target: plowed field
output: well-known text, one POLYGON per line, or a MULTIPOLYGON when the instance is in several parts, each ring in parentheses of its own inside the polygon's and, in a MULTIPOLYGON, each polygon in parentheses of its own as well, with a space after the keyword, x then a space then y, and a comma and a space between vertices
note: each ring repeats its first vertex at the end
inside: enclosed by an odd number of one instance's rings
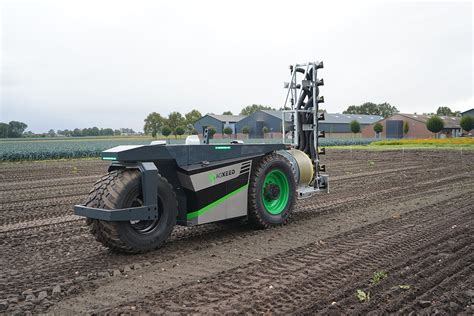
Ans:
POLYGON ((107 163, 93 159, 0 164, 0 313, 48 312, 59 313, 75 312, 98 313, 163 313, 332 314, 401 313, 434 314, 474 314, 474 152, 453 150, 365 151, 329 150, 324 158, 330 178, 330 193, 298 201, 291 221, 287 226, 266 230, 254 230, 241 220, 188 228, 176 227, 169 241, 158 251, 141 255, 122 255, 111 253, 94 240, 83 220, 72 213, 72 205, 82 203, 92 185, 106 171, 107 163), (383 276, 377 283, 372 280, 376 272, 383 276))

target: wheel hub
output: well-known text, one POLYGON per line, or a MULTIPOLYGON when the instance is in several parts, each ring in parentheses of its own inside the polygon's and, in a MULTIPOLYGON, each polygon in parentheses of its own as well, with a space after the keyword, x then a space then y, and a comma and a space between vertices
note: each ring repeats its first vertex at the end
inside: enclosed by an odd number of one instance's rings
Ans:
MULTIPOLYGON (((156 218, 158 219, 148 220, 130 220, 130 224, 132 228, 136 231, 141 234, 146 234, 152 232, 158 225, 160 217, 156 218)), ((132 207, 142 206, 143 204, 142 200, 137 198, 132 203, 132 207)))
POLYGON ((278 185, 271 183, 265 187, 264 192, 265 198, 269 200, 277 200, 279 196, 280 192, 280 188, 278 185))
POLYGON ((287 177, 281 170, 276 169, 271 171, 265 176, 264 183, 262 187, 262 198, 264 207, 267 212, 273 215, 277 215, 284 211, 289 199, 289 185, 287 177))

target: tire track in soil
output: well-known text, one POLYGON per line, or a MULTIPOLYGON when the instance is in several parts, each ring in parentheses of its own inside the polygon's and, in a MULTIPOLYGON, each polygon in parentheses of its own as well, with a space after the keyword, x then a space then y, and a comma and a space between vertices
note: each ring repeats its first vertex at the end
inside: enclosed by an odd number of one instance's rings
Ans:
MULTIPOLYGON (((0 184, 9 183, 17 183, 20 187, 26 184, 32 182, 36 182, 37 179, 53 181, 55 179, 68 177, 73 178, 77 178, 83 176, 83 175, 88 176, 97 175, 105 173, 107 169, 105 168, 94 168, 93 164, 89 167, 83 166, 85 167, 78 169, 68 168, 67 170, 63 170, 60 172, 54 170, 48 169, 31 170, 27 170, 19 169, 12 172, 5 172, 3 168, 0 171, 0 184)), ((62 167, 58 162, 59 166, 57 167, 62 167)), ((51 168, 55 168, 52 165, 51 168)))
MULTIPOLYGON (((55 247, 51 248, 52 245, 50 243, 46 243, 39 249, 36 250, 41 250, 42 253, 46 254, 52 252, 51 249, 55 249, 52 255, 56 252, 58 248, 63 248, 64 237, 63 237, 60 243, 55 247)), ((64 270, 63 265, 65 262, 60 261, 56 264, 52 265, 48 264, 48 269, 55 269, 56 273, 62 270, 64 270), (59 264, 62 267, 58 267, 59 264)), ((83 249, 83 252, 86 252, 88 247, 89 247, 89 243, 84 243, 79 240, 74 238, 74 240, 68 240, 68 242, 76 240, 75 241, 79 244, 80 243, 81 244, 77 246, 79 247, 73 249, 83 249)), ((78 258, 77 259, 78 263, 84 264, 84 258, 79 255, 75 256, 73 256, 73 258, 78 258)), ((48 239, 48 237, 44 237, 34 236, 37 237, 33 239, 34 244, 32 245, 37 246, 37 239, 48 239)), ((87 236, 88 238, 87 231, 83 229, 82 229, 81 230, 82 236, 87 236)), ((363 201, 365 197, 360 197, 359 195, 356 199, 356 201, 363 201)), ((63 225, 60 226, 61 230, 60 236, 64 236, 63 225)), ((345 200, 338 202, 346 204, 351 201, 345 200)), ((36 268, 32 268, 31 270, 33 271, 37 271, 38 272, 36 268)), ((14 262, 18 262, 18 257, 16 257, 14 262)), ((93 260, 93 263, 96 258, 95 257, 89 258, 93 260)), ((14 284, 18 285, 22 283, 21 282, 17 282, 14 284)), ((73 260, 72 263, 75 260, 71 259, 69 259, 69 263, 73 260)), ((224 239, 232 238, 232 236, 228 236, 227 238, 224 239)), ((377 192, 372 193, 372 195, 378 194, 377 193, 377 192)), ((236 233, 238 234, 238 231, 242 229, 240 227, 236 233)), ((216 238, 212 237, 211 236, 211 241, 216 238)), ((80 267, 85 269, 87 267, 81 266, 80 267)), ((218 233, 218 231, 213 231, 213 233, 218 233)), ((49 257, 46 257, 46 260, 49 260, 49 257)), ((312 214, 310 215, 314 216, 317 214, 312 214)), ((298 217, 294 220, 298 221, 298 217)), ((48 274, 46 270, 44 274, 48 274)), ((49 236, 50 239, 54 236, 49 236)), ((24 259, 29 260, 29 257, 24 259)), ((390 194, 394 192, 389 192, 390 194)), ((69 270, 66 272, 70 272, 69 270)))
MULTIPOLYGON (((61 220, 60 218, 53 220, 49 223, 44 220, 26 224, 22 223, 14 226, 19 226, 13 228, 14 230, 25 229, 32 227, 36 228, 40 226, 51 225, 57 225, 57 223, 66 222, 71 222, 78 217, 71 216, 67 215, 61 220), (26 228, 21 227, 26 225, 26 228)), ((326 206, 325 203, 320 203, 320 207, 321 211, 330 209, 342 204, 347 204, 351 202, 360 201, 366 199, 370 195, 359 196, 337 201, 336 203, 332 203, 326 206)), ((369 193, 373 196, 381 193, 389 194, 390 195, 394 193, 392 189, 387 192, 383 191, 369 193)), ((298 221, 302 214, 298 213, 304 213, 300 210, 296 212, 293 220, 298 221)), ((427 184, 431 186, 433 182, 429 181, 427 184)), ((9 229, 12 230, 12 228, 9 229)))
MULTIPOLYGON (((35 211, 30 210, 26 213, 27 212, 20 212, 21 216, 17 216, 18 203, 13 203, 5 206, 9 211, 3 213, 2 219, 0 219, 0 225, 10 224, 19 222, 24 221, 32 221, 35 216, 35 213, 40 213, 39 219, 43 219, 49 217, 56 217, 65 212, 59 211, 51 211, 49 207, 46 212, 40 207, 35 209, 35 211)), ((381 172, 375 172, 371 171, 373 172, 357 174, 349 176, 343 176, 342 178, 336 177, 331 181, 334 183, 343 180, 347 180, 348 178, 365 176, 364 181, 369 183, 371 179, 368 177, 376 177, 382 174, 381 172)), ((66 205, 66 214, 72 214, 71 204, 75 204, 80 203, 79 197, 78 200, 74 203, 69 202, 65 204, 61 203, 60 205, 66 205)), ((386 177, 390 174, 399 172, 401 170, 407 170, 402 168, 396 168, 398 169, 386 170, 383 175, 386 177)), ((84 198, 89 189, 87 186, 82 192, 84 198)), ((56 210, 58 208, 57 204, 51 207, 56 210)), ((432 172, 440 170, 440 168, 430 171, 432 172)), ((24 202, 20 202, 20 206, 25 204, 24 202)), ((340 186, 343 188, 345 186, 340 186)))
MULTIPOLYGON (((21 271, 9 278, 7 288, 0 294, 24 290, 31 283, 41 286, 49 286, 57 282, 68 282, 75 281, 74 272, 80 270, 89 271, 93 274, 129 264, 150 261, 154 263, 166 262, 194 251, 205 251, 210 247, 199 245, 201 243, 212 243, 227 244, 240 237, 251 238, 269 234, 268 232, 252 231, 239 223, 227 224, 216 224, 203 227, 177 229, 167 247, 163 251, 164 255, 156 259, 156 253, 148 256, 128 258, 107 255, 103 248, 95 244, 79 222, 66 223, 25 229, 8 233, 8 238, 0 238, 6 242, 0 244, 8 247, 9 241, 18 248, 24 246, 25 241, 34 253, 42 253, 38 264, 51 268, 42 268, 34 274, 34 267, 21 271), (69 251, 72 258, 62 258, 69 251)), ((471 161, 464 161, 465 168, 459 168, 456 154, 445 156, 443 152, 442 160, 453 163, 441 167, 431 161, 427 162, 424 156, 416 157, 405 167, 397 168, 397 163, 402 164, 396 159, 376 159, 369 155, 368 159, 374 159, 376 165, 368 166, 367 161, 362 159, 349 164, 351 173, 354 169, 363 171, 355 174, 345 174, 345 164, 333 159, 326 163, 331 171, 331 161, 342 166, 333 174, 340 174, 333 183, 336 194, 316 198, 312 201, 302 201, 297 205, 303 210, 297 210, 294 220, 301 225, 308 218, 313 218, 330 211, 343 212, 349 207, 363 206, 364 201, 372 203, 377 199, 390 199, 397 195, 411 193, 409 188, 390 189, 397 180, 407 181, 408 185, 415 184, 421 179, 425 180, 444 173, 461 174, 470 169, 471 161), (366 188, 354 188, 348 180, 358 178, 357 182, 366 188), (380 171, 376 169, 391 165, 392 170, 380 171), (371 195, 359 196, 367 190, 373 190, 371 195), (327 203, 323 208, 318 206, 327 203), (390 162, 397 160, 395 164, 390 162)), ((58 201, 64 205, 72 205, 85 196, 74 196, 39 200, 9 204, 12 211, 19 208, 37 206, 36 211, 40 214, 42 206, 46 214, 49 207, 55 206, 58 201)), ((428 187, 437 181, 430 181, 424 186, 417 186, 413 191, 424 190, 429 194, 436 193, 436 190, 426 191, 428 187)), ((250 247, 247 251, 256 257, 262 257, 261 249, 250 247)), ((27 268, 31 266, 31 259, 23 253, 17 254, 22 262, 23 256, 27 268)), ((48 169, 35 173, 42 182, 45 178, 44 174, 48 169)), ((457 182, 451 179, 443 185, 455 186, 457 182)), ((283 249, 288 248, 291 244, 286 243, 279 246, 283 249)), ((44 219, 49 215, 38 215, 39 219, 44 219)), ((57 217, 57 211, 50 213, 52 217, 57 217)), ((97 275, 89 276, 87 278, 97 279, 97 275)), ((36 215, 25 217, 29 221, 36 215)), ((101 166, 100 174, 106 168, 101 166)), ((79 283, 87 283, 79 278, 79 283)), ((339 157, 346 159, 344 153, 339 157)), ((80 174, 87 174, 86 163, 85 172, 80 174)), ((31 225, 35 225, 33 218, 31 225)), ((403 199, 398 195, 398 200, 403 199)), ((35 183, 34 177, 31 183, 35 183)))
MULTIPOLYGON (((32 209, 25 209, 21 211, 23 212, 18 212, 18 208, 25 204, 24 201, 19 203, 11 203, 7 204, 0 208, 0 212, 2 213, 2 217, 0 220, 0 225, 9 225, 20 222, 25 221, 33 221, 36 216, 39 219, 44 219, 50 217, 57 217, 62 214, 72 214, 72 211, 70 202, 65 204, 56 205, 52 206, 45 210, 41 207, 36 208, 32 209), (6 208, 6 210, 1 211, 2 208, 6 208)), ((76 193, 83 193, 83 197, 87 193, 90 188, 87 185, 82 191, 76 193)), ((339 181, 337 178, 332 181, 339 181)), ((380 172, 375 173, 378 175, 380 172)), ((396 169, 397 172, 400 169, 396 169)), ((386 170, 389 172, 394 172, 390 171, 386 170)))
POLYGON ((62 177, 56 177, 52 179, 31 181, 21 182, 16 182, 4 183, 0 188, 0 196, 7 193, 19 195, 24 191, 26 192, 33 189, 49 188, 67 186, 81 184, 89 184, 97 179, 101 177, 98 175, 91 175, 87 176, 83 175, 81 176, 60 178, 62 177))
MULTIPOLYGON (((368 272, 365 276, 365 280, 361 280, 362 275, 356 280, 351 280, 351 286, 347 286, 337 290, 329 295, 326 299, 317 303, 302 311, 305 315, 316 312, 326 314, 342 312, 342 308, 356 314, 366 314, 377 309, 379 313, 385 314, 399 312, 406 314, 412 312, 430 314, 435 310, 423 310, 416 304, 419 302, 441 297, 440 293, 433 295, 433 289, 442 289, 441 294, 467 276, 472 275, 473 269, 473 262, 469 255, 474 250, 472 245, 473 239, 468 226, 464 225, 455 231, 453 230, 441 239, 437 238, 432 241, 427 251, 427 247, 406 253, 404 259, 384 269, 389 276, 377 285, 369 285, 368 281, 372 276, 368 272), (356 300, 354 294, 357 288, 371 293, 371 300, 362 304, 356 300), (403 290, 399 285, 409 285, 409 290, 403 290)), ((460 310, 451 310, 447 308, 446 313, 460 312, 460 310)), ((464 302, 458 301, 461 306, 469 301, 465 297, 464 302)))
MULTIPOLYGON (((152 311, 159 314, 172 312, 183 313, 269 313, 282 314, 298 312, 309 312, 305 306, 310 302, 314 308, 321 298, 346 285, 348 280, 357 275, 363 275, 400 258, 408 251, 415 253, 446 239, 450 240, 461 233, 466 234, 473 223, 471 214, 470 195, 463 195, 461 208, 452 208, 460 205, 451 200, 451 207, 447 210, 440 206, 436 208, 423 208, 411 213, 403 220, 386 220, 319 242, 312 243, 263 259, 257 263, 252 263, 222 272, 197 282, 188 283, 163 291, 156 295, 107 311, 114 313, 131 311, 127 306, 134 305, 137 312, 152 311), (453 232, 451 226, 460 222, 465 224, 459 229, 453 232)), ((474 237, 465 238, 461 247, 460 258, 469 258, 465 255, 473 250, 474 237)), ((312 309, 311 314, 320 312, 312 309)), ((444 279, 450 274, 443 274, 444 279)))
MULTIPOLYGON (((165 268, 174 270, 173 275, 170 281, 168 274, 165 280, 155 277, 162 271, 157 271, 153 272, 150 278, 156 278, 151 287, 158 285, 157 291, 170 282, 182 282, 188 280, 191 275, 195 279, 210 274, 199 266, 200 257, 207 256, 207 261, 212 261, 212 269, 216 272, 228 268, 230 263, 246 263, 254 259, 257 260, 263 256, 269 255, 290 249, 305 242, 309 242, 315 239, 310 233, 316 224, 322 224, 326 226, 320 231, 329 230, 326 234, 334 235, 334 231, 337 231, 334 222, 321 221, 325 216, 315 217, 314 220, 307 220, 304 225, 300 223, 272 231, 265 231, 262 233, 245 232, 235 235, 236 242, 227 242, 232 250, 228 249, 224 250, 221 254, 225 261, 221 262, 213 260, 212 256, 216 255, 219 259, 219 254, 215 248, 203 247, 195 248, 192 243, 183 244, 190 247, 185 250, 192 250, 183 253, 176 257, 168 264, 164 263, 165 268), (191 268, 177 271, 176 264, 183 265, 183 262, 195 262, 191 268), (267 243, 272 240, 272 249, 268 249, 256 246, 267 243), (192 254, 199 250, 204 254, 192 254), (278 235, 276 241, 272 236, 278 235), (244 259, 240 256, 245 253, 244 259), (179 278, 174 276, 179 274, 179 278)), ((98 310, 88 305, 92 300, 97 307, 105 302, 110 302, 112 297, 117 297, 114 295, 103 295, 103 292, 108 293, 116 291, 113 286, 101 290, 99 293, 94 293, 92 297, 86 296, 83 301, 75 302, 76 305, 83 306, 84 310, 80 308, 74 312, 80 311, 97 312, 98 310), (100 296, 99 300, 96 296, 100 296)), ((139 291, 134 284, 121 284, 116 296, 125 295, 123 289, 131 289, 127 293, 133 296, 139 291)), ((363 226, 373 219, 373 215, 370 211, 368 216, 361 219, 347 220, 349 222, 354 222, 353 225, 363 226)), ((213 236, 209 236, 209 240, 200 240, 207 245, 212 244, 213 236)), ((68 301, 62 305, 63 308, 72 304, 68 301)), ((440 200, 436 205, 443 205, 445 200, 440 200)), ((173 253, 176 253, 177 249, 175 247, 173 253)), ((209 262, 203 265, 207 265, 209 270, 209 262)), ((56 311, 61 311, 61 307, 56 311)), ((140 282, 144 282, 142 278, 140 282)))

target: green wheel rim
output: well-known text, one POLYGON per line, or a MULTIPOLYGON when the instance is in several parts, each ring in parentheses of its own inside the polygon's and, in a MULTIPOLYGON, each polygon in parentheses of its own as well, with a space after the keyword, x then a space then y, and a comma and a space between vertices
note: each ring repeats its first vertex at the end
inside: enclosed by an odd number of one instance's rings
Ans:
POLYGON ((273 170, 267 174, 265 178, 261 193, 264 206, 267 212, 273 215, 280 214, 285 208, 288 202, 289 196, 289 184, 288 180, 286 176, 282 171, 278 170, 273 170), (278 187, 279 193, 276 197, 270 198, 265 193, 266 189, 271 187, 278 187))

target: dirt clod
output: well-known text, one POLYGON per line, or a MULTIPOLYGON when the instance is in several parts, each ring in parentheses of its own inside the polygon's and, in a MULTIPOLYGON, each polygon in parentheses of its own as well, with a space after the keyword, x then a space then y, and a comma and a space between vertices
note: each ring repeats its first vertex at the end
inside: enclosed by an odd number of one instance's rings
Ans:
POLYGON ((48 295, 46 291, 41 291, 38 295, 38 300, 40 300, 40 301, 48 297, 48 295))
POLYGON ((4 311, 7 310, 8 306, 9 306, 9 302, 6 300, 0 300, 0 311, 4 311))
POLYGON ((61 294, 61 290, 62 290, 60 285, 55 285, 57 286, 54 286, 52 290, 52 294, 53 296, 57 296, 57 295, 61 294))
POLYGON ((425 308, 431 306, 432 302, 431 304, 431 301, 421 300, 423 301, 419 301, 418 304, 420 307, 425 308))

